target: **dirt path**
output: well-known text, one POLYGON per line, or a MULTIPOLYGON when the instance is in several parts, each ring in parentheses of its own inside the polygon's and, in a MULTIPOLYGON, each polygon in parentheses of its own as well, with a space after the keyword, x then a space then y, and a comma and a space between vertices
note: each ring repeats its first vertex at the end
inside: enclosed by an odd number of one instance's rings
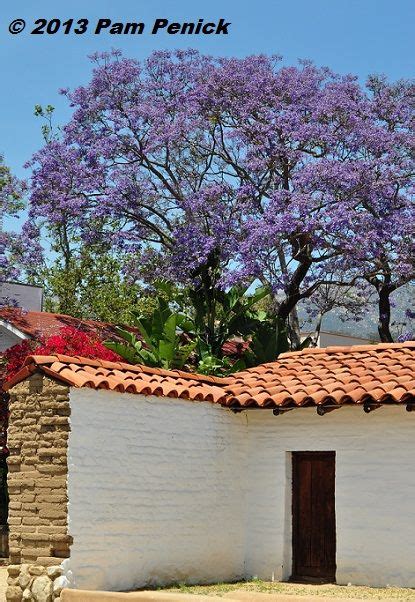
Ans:
POLYGON ((8 575, 6 567, 0 567, 0 600, 1 602, 5 602, 6 598, 7 580, 8 575))

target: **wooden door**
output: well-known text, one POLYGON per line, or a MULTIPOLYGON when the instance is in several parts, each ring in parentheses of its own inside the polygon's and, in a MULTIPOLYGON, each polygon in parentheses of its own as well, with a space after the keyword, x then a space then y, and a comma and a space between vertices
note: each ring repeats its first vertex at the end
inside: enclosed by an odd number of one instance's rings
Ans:
POLYGON ((335 452, 293 452, 292 457, 293 466, 292 483, 292 531, 293 563, 292 580, 316 582, 334 582, 336 566, 335 485, 335 452))

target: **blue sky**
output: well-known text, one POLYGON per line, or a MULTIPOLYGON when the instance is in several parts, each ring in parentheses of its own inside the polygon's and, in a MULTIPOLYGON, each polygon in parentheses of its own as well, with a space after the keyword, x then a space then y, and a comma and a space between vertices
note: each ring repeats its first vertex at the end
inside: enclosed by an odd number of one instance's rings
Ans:
POLYGON ((39 120, 33 116, 34 104, 51 104, 56 107, 55 123, 64 123, 71 114, 65 100, 58 93, 58 88, 71 87, 87 82, 91 73, 87 54, 118 47, 127 55, 143 59, 154 49, 194 47, 211 54, 242 56, 255 53, 282 54, 289 64, 300 58, 309 58, 319 65, 326 65, 337 71, 356 73, 363 81, 369 73, 385 73, 392 79, 414 76, 415 37, 412 32, 415 21, 415 2, 411 0, 293 0, 259 0, 252 2, 241 0, 210 0, 204 3, 187 0, 176 1, 98 0, 74 0, 63 2, 48 0, 4 0, 0 9, 0 40, 2 91, 0 98, 0 114, 1 128, 0 151, 17 176, 25 177, 29 175, 22 165, 42 143, 39 120), (70 18, 89 18, 91 26, 100 18, 110 18, 114 21, 142 21, 149 25, 157 18, 165 17, 173 21, 214 20, 222 17, 232 22, 229 36, 196 36, 162 35, 112 36, 106 33, 96 36, 89 32, 83 35, 29 35, 30 25, 38 18, 56 18, 63 20, 70 18), (9 34, 8 25, 15 18, 24 18, 28 24, 26 30, 17 36, 9 34))

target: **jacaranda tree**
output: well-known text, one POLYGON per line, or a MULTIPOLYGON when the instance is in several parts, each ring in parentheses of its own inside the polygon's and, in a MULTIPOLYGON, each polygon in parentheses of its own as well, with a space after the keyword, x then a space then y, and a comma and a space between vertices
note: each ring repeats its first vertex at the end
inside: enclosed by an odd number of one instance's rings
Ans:
POLYGON ((381 340, 390 338, 384 291, 390 291, 389 277, 395 288, 414 277, 410 246, 414 223, 413 188, 414 161, 413 142, 413 86, 408 82, 393 84, 372 77, 364 89, 353 76, 341 76, 307 62, 286 68, 276 57, 256 56, 240 59, 206 57, 195 51, 155 52, 143 63, 113 53, 93 56, 94 70, 90 83, 73 91, 63 90, 73 108, 73 118, 32 158, 33 176, 31 200, 31 221, 76 232, 87 242, 107 241, 125 255, 129 276, 150 283, 159 277, 188 287, 190 298, 204 298, 209 323, 215 324, 222 290, 235 284, 258 282, 271 288, 276 318, 289 326, 292 345, 299 345, 299 328, 295 310, 298 303, 329 283, 348 287, 363 280, 379 294, 381 340))

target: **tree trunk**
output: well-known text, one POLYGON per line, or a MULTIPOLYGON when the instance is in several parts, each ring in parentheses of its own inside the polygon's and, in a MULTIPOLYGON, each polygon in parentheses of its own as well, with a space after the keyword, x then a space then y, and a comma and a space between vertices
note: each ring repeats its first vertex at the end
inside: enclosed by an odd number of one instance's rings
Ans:
POLYGON ((195 310, 195 319, 203 339, 212 354, 220 357, 221 353, 221 345, 216 336, 216 325, 218 296, 217 285, 217 274, 219 267, 219 251, 212 251, 209 256, 206 263, 198 268, 192 276, 199 279, 199 285, 189 290, 189 295, 195 310))
POLYGON ((292 349, 298 349, 301 343, 301 337, 299 321, 298 316, 297 305, 291 311, 289 317, 288 323, 289 327, 289 335, 292 349))
POLYGON ((393 342, 393 338, 390 330, 391 310, 390 299, 390 295, 392 291, 390 287, 386 286, 381 286, 378 291, 379 296, 378 307, 378 331, 380 338, 381 342, 393 342))
POLYGON ((322 312, 320 312, 317 319, 315 329, 313 334, 311 337, 311 346, 316 348, 319 341, 323 316, 322 312))

